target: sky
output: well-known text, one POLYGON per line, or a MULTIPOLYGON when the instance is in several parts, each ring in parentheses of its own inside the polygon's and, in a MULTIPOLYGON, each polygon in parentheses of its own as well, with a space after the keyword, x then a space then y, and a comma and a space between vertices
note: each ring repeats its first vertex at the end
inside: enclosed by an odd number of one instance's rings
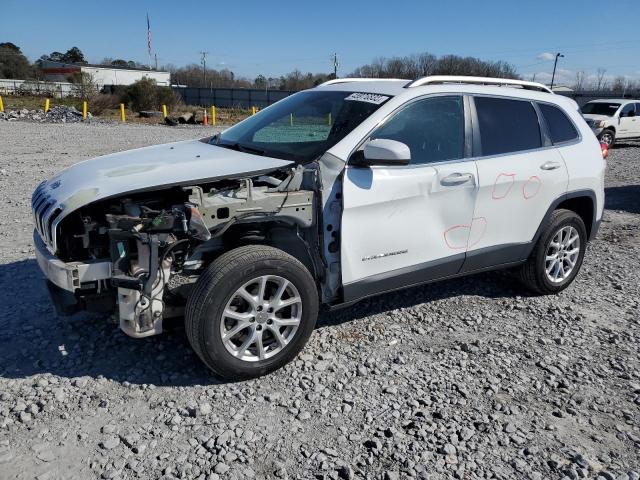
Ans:
POLYGON ((549 82, 556 52, 564 54, 558 64, 557 83, 572 84, 578 71, 584 71, 587 76, 595 76, 598 68, 606 69, 606 77, 625 75, 631 79, 640 79, 640 0, 618 0, 605 9, 601 0, 488 0, 392 1, 370 0, 366 2, 324 0, 320 2, 277 0, 269 2, 248 0, 199 2, 190 0, 111 0, 107 2, 91 0, 0 0, 0 41, 14 42, 32 60, 52 51, 63 51, 78 45, 89 62, 98 62, 105 57, 120 58, 148 63, 146 13, 150 16, 153 53, 158 55, 158 63, 180 66, 200 62, 202 50, 207 52, 207 65, 213 68, 229 68, 239 76, 253 78, 258 75, 277 76, 296 69, 306 72, 329 72, 333 70, 332 55, 337 52, 339 63, 338 74, 344 75, 380 56, 389 57, 424 52, 478 57, 485 60, 502 60, 512 63, 523 78, 549 82))

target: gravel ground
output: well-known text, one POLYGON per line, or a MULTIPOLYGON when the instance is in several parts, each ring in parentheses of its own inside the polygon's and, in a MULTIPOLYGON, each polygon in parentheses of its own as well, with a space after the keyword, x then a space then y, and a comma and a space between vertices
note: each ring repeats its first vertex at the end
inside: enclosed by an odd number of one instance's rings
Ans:
POLYGON ((572 287, 556 297, 530 297, 502 273, 485 274, 382 296, 335 313, 325 313, 305 350, 292 364, 268 377, 246 382, 223 384, 213 378, 192 353, 179 322, 161 337, 133 340, 104 318, 85 315, 58 319, 50 307, 31 244, 30 194, 40 180, 83 158, 145 145, 202 136, 213 129, 109 124, 54 125, 0 122, 0 184, 3 208, 0 213, 0 479, 103 478, 315 478, 346 479, 454 478, 638 480, 640 469, 640 286, 640 145, 630 143, 611 150, 607 179, 607 211, 598 239, 590 245, 581 274, 572 287))

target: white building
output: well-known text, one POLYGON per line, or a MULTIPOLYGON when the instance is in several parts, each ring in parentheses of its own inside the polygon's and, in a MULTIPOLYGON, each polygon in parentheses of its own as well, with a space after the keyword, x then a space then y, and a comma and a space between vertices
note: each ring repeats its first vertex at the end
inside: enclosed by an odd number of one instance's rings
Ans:
POLYGON ((43 61, 41 67, 47 81, 56 82, 65 82, 69 81, 69 76, 79 73, 91 75, 92 81, 100 88, 107 85, 129 85, 143 78, 150 78, 155 80, 158 86, 170 86, 170 72, 131 68, 125 68, 109 66, 75 64, 49 61, 43 61))

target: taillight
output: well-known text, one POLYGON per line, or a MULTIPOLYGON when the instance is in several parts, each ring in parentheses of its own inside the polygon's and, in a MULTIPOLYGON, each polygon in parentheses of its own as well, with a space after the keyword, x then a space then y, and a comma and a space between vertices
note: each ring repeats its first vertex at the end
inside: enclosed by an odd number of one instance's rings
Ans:
POLYGON ((605 143, 602 142, 600 143, 603 159, 607 159, 609 151, 609 146, 605 143))

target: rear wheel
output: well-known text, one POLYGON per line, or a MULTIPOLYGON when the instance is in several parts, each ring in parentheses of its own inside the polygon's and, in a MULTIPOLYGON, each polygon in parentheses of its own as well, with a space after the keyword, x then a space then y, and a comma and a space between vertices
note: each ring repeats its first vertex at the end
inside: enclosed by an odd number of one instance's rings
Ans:
POLYGON ((598 140, 599 138, 600 142, 605 144, 609 147, 612 147, 615 141, 615 132, 609 129, 604 129, 598 136, 598 140))
POLYGON ((190 343, 203 362, 221 378, 235 380, 261 376, 281 367, 293 359, 305 344, 314 328, 318 311, 318 298, 315 282, 306 267, 293 257, 280 250, 266 246, 253 245, 237 248, 222 255, 212 263, 198 281, 188 301, 185 316, 185 326, 190 343))
POLYGON ((529 258, 520 270, 520 279, 525 286, 534 291, 541 294, 550 294, 559 292, 568 286, 574 279, 581 267, 586 248, 587 238, 586 229, 582 220, 575 212, 564 209, 560 209, 553 212, 549 221, 533 250, 529 258))

